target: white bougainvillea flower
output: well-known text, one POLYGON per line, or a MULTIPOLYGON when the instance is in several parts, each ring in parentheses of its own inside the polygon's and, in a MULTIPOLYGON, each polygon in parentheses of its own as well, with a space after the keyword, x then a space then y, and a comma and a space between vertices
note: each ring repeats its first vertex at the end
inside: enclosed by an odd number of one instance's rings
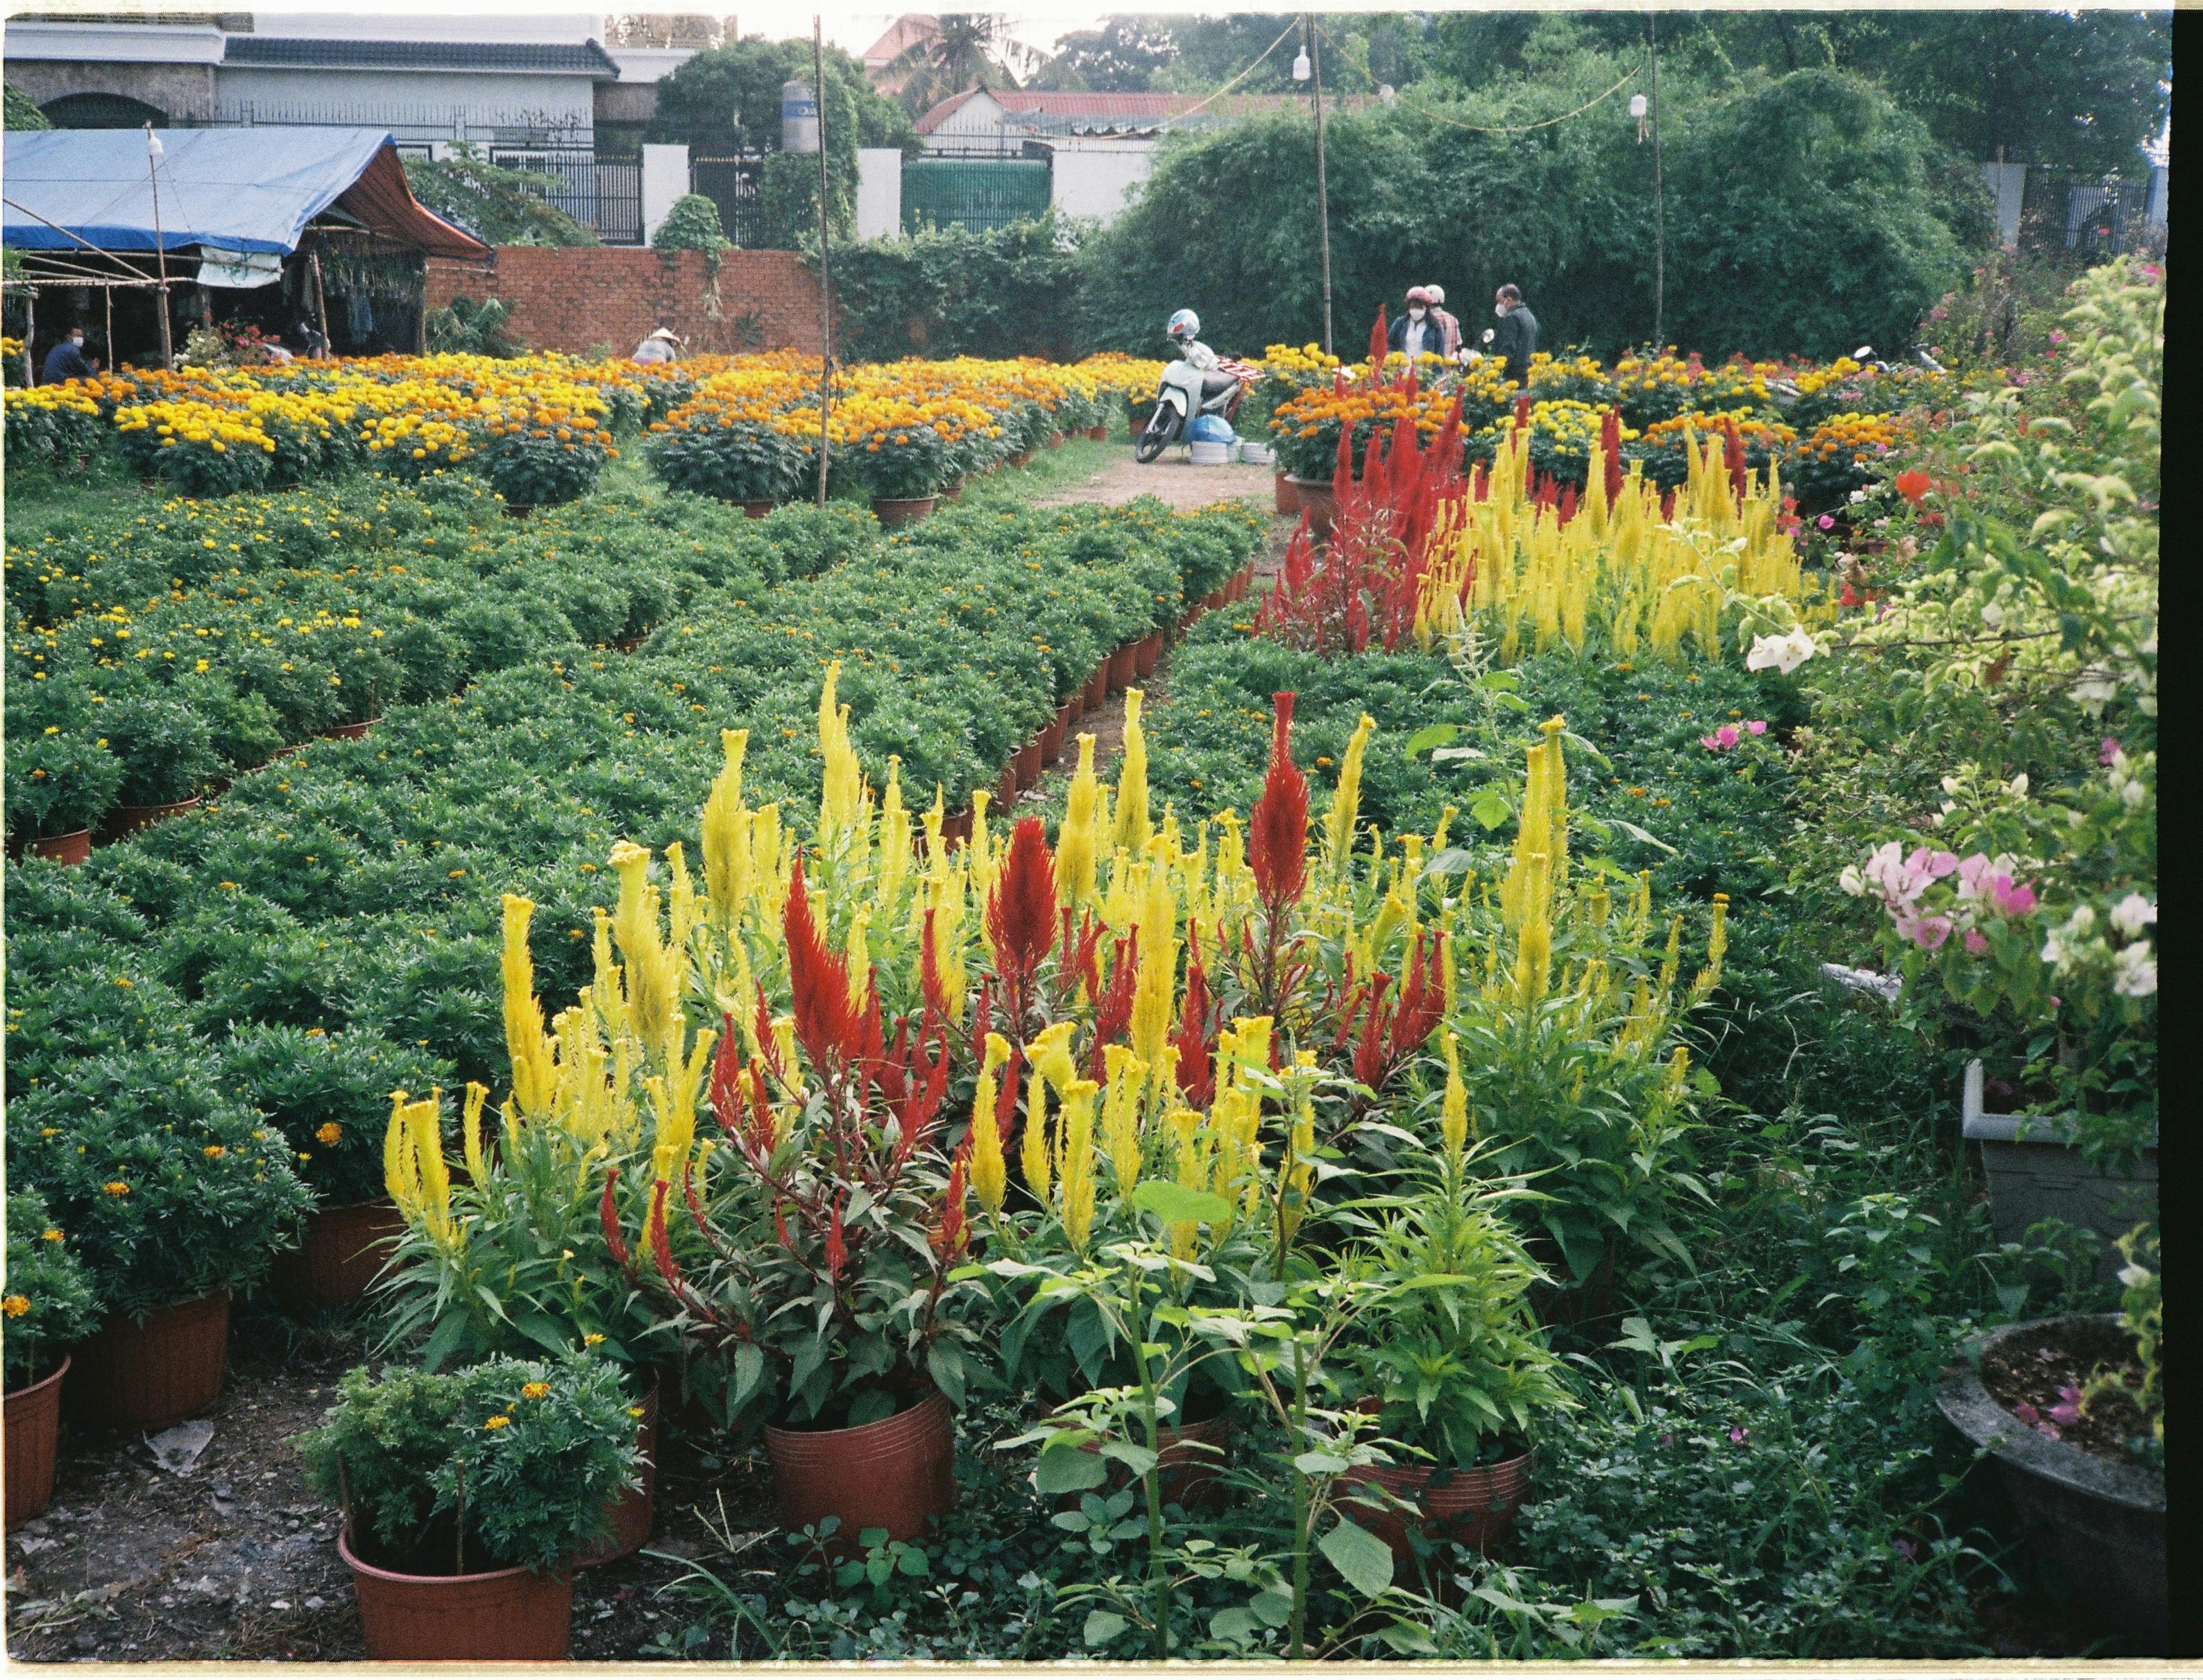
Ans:
POLYGON ((1796 626, 1781 636, 1757 636, 1746 657, 1747 669, 1755 671, 1774 668, 1786 676, 1821 651, 1811 636, 1801 626, 1796 626))

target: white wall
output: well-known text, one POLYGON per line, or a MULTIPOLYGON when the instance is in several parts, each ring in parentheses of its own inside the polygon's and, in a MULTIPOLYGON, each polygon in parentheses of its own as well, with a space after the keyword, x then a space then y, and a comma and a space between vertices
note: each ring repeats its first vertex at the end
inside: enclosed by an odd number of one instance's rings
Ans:
POLYGON ((1122 211, 1131 187, 1147 179, 1153 167, 1155 144, 1149 140, 1094 141, 1075 146, 1058 145, 1054 152, 1052 204, 1062 214, 1111 220, 1122 211))
POLYGON ((900 237, 901 228, 902 152, 895 148, 861 148, 859 152, 859 174, 856 208, 856 232, 859 240, 900 237))
POLYGON ((2008 244, 2016 240, 2019 228, 2027 166, 2020 163, 2002 163, 1986 162, 1981 165, 1986 183, 1996 202, 1996 210, 2001 240, 2008 244))
POLYGON ((684 145, 645 145, 641 149, 641 184, 643 239, 647 243, 667 217, 676 200, 688 192, 690 180, 688 147, 684 145))

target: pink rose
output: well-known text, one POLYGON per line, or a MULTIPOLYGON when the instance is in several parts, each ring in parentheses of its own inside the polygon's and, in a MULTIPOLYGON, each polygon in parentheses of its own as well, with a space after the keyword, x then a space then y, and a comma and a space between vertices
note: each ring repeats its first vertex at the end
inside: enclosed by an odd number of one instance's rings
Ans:
POLYGON ((1824 531, 1833 529, 1836 523, 1832 514, 1823 513, 1816 521, 1818 528, 1824 531))

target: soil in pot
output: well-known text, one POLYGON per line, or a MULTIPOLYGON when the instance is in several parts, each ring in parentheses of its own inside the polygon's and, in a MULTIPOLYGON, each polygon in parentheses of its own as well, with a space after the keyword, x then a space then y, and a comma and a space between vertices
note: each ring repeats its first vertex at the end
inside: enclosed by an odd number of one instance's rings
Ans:
POLYGON ((43 1512, 51 1500, 56 1462, 61 1391, 73 1361, 65 1355, 59 1366, 45 1377, 4 1395, 4 1524, 9 1531, 43 1512))
POLYGON ((270 1284, 278 1298, 295 1313, 325 1310, 356 1301, 364 1295, 388 1256, 388 1244, 404 1232, 404 1222, 387 1198, 372 1201, 317 1210, 308 1217, 300 1248, 277 1255, 271 1267, 270 1284))
POLYGON ((231 1302, 227 1290, 157 1311, 139 1325, 126 1316, 115 1316, 77 1350, 75 1376, 70 1386, 73 1414, 96 1427, 157 1431, 205 1412, 219 1394, 224 1376, 231 1302))
POLYGON ((641 1404, 643 1415, 638 1425, 637 1439, 642 1461, 637 1467, 641 1487, 623 1489, 608 1501, 611 1533, 598 1547, 573 1559, 576 1569, 586 1569, 633 1555, 648 1541, 654 1523, 661 1386, 655 1370, 648 1372, 648 1386, 641 1404))
POLYGON ((339 1536, 340 1554, 352 1572, 364 1642, 371 1661, 564 1661, 570 1653, 571 1576, 563 1571, 539 1575, 522 1568, 496 1569, 460 1575, 418 1574, 385 1567, 359 1557, 346 1535, 339 1536))
POLYGON ((952 1419, 947 1399, 937 1392, 930 1391, 889 1418, 852 1428, 812 1429, 766 1427, 764 1434, 783 1522, 793 1532, 835 1515, 841 1519, 836 1539, 852 1547, 863 1529, 883 1529, 893 1540, 909 1541, 922 1532, 927 1517, 948 1513, 958 1498, 952 1419))
POLYGON ((2116 1322, 2108 1319, 2070 1318, 2053 1321, 2040 1333, 2005 1338, 1984 1353, 1979 1369, 1983 1386, 1998 1404, 2050 1439, 2061 1440, 2099 1457, 2123 1464, 2135 1462, 2125 1443, 2150 1433, 2151 1425, 2130 1392, 2140 1387, 2141 1373, 2132 1338, 2116 1322), (2120 1377, 2123 1386, 2090 1400, 2070 1423, 2052 1417, 2052 1409, 2071 1405, 2100 1371, 2120 1377))
POLYGON ((30 850, 40 857, 67 866, 80 865, 88 861, 92 850, 91 833, 88 828, 58 836, 42 837, 32 840, 30 850))

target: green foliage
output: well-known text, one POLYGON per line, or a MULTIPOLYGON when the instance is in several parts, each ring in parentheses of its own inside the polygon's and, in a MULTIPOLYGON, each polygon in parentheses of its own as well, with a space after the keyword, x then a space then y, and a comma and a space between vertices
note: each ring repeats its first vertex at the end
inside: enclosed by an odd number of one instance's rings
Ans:
POLYGON ((50 725, 48 731, 12 740, 6 786, 7 833, 13 843, 86 831, 100 822, 112 807, 123 778, 123 766, 86 727, 64 730, 61 725, 50 725))
POLYGON ((425 328, 428 349, 433 352, 477 355, 502 359, 516 358, 527 354, 527 344, 507 328, 511 308, 500 299, 489 296, 479 303, 463 294, 428 316, 425 328))
POLYGON ((719 424, 716 415, 705 415, 697 424, 676 426, 656 434, 645 447, 651 468, 673 489, 731 502, 786 500, 796 491, 804 464, 803 456, 788 435, 772 428, 719 424))
MULTIPOLYGON (((654 142, 687 144, 693 157, 729 157, 774 151, 779 149, 781 86, 788 80, 814 80, 813 53, 808 40, 773 40, 753 36, 697 53, 659 84, 657 107, 649 137, 654 142)), ((918 142, 908 118, 898 106, 873 90, 860 63, 842 50, 826 48, 827 138, 836 163, 853 171, 858 148, 917 147, 918 142)))
POLYGON ((442 159, 408 159, 405 176, 415 195, 428 209, 458 224, 490 245, 593 246, 601 242, 592 230, 549 201, 553 180, 540 173, 503 168, 488 163, 478 146, 464 141, 450 147, 442 159))
MULTIPOLYGON (((777 151, 767 155, 760 175, 759 200, 765 231, 763 245, 767 249, 815 250, 818 236, 819 173, 816 157, 777 151)), ((845 163, 830 151, 828 175, 832 239, 846 241, 853 231, 856 191, 856 171, 853 161, 845 163)))
POLYGON ((1051 214, 975 234, 959 226, 929 227, 907 237, 879 240, 832 253, 842 342, 852 358, 884 362, 907 356, 1069 358, 1074 337, 1071 300, 1079 274, 1078 246, 1089 230, 1051 214))
POLYGON ((218 1045, 224 1082, 282 1133, 292 1151, 296 1169, 325 1209, 378 1199, 384 1195, 381 1149, 393 1089, 422 1091, 450 1080, 450 1068, 410 1046, 392 1044, 357 1032, 329 1032, 318 1026, 247 1022, 237 1025, 218 1045))
POLYGON ((723 227, 717 203, 706 196, 691 192, 678 197, 651 240, 652 247, 662 251, 697 250, 715 257, 733 246, 723 227))
POLYGON ((4 104, 5 107, 4 127, 9 132, 48 130, 53 125, 33 100, 13 83, 5 84, 4 104))
POLYGON ((11 1184, 6 1202, 6 1273, 1 1312, 4 1321, 5 1386, 9 1393, 49 1375, 61 1355, 95 1328, 100 1306, 89 1277, 66 1232, 51 1222, 45 1199, 33 1184, 11 1184))
POLYGON ((343 1506, 351 1543, 381 1566, 417 1574, 458 1574, 518 1565, 540 1571, 557 1569, 596 1541, 607 1528, 606 1505, 623 1488, 636 1486, 636 1423, 617 1365, 576 1353, 554 1362, 495 1359, 449 1374, 387 1367, 379 1379, 362 1366, 345 1375, 328 1423, 298 1440, 316 1486, 326 1498, 343 1506))
POLYGON ((123 770, 115 800, 122 805, 148 806, 180 802, 197 796, 220 764, 207 719, 185 700, 151 692, 114 697, 97 711, 98 722, 108 747, 123 770))

